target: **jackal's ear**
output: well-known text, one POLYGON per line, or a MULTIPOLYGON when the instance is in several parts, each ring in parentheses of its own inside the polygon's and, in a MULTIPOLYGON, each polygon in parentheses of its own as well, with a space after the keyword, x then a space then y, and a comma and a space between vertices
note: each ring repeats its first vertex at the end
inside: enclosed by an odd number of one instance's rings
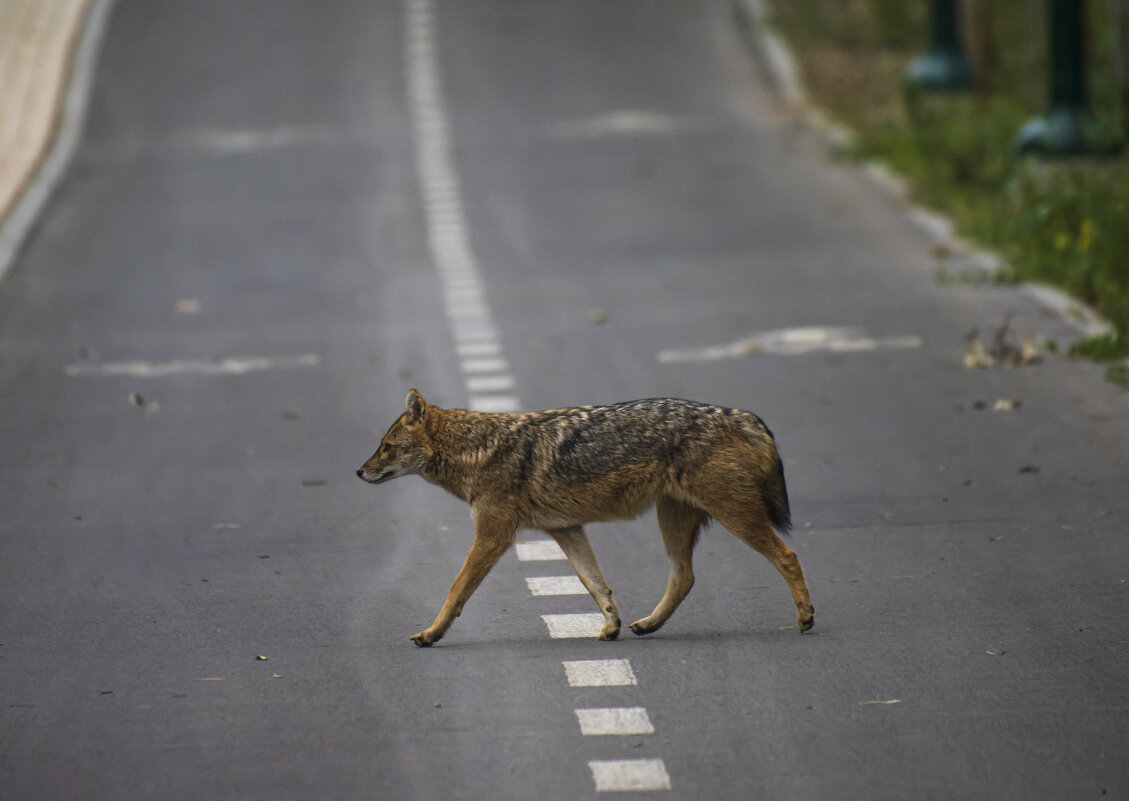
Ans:
POLYGON ((426 418, 430 407, 417 390, 413 388, 409 392, 406 398, 405 405, 409 423, 416 424, 422 423, 426 418))

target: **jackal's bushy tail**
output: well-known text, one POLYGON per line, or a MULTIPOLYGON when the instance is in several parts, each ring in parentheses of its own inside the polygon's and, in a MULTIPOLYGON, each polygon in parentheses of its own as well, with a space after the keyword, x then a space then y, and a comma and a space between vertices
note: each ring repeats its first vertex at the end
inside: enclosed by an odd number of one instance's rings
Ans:
POLYGON ((792 525, 789 503, 782 461, 777 453, 773 467, 765 480, 764 499, 767 513, 773 526, 781 533, 787 534, 792 525))
POLYGON ((765 510, 773 527, 783 534, 787 534, 792 525, 788 496, 782 460, 776 445, 775 439, 771 431, 760 418, 748 412, 738 415, 738 425, 744 437, 761 455, 762 463, 768 462, 767 468, 761 480, 761 494, 765 510))

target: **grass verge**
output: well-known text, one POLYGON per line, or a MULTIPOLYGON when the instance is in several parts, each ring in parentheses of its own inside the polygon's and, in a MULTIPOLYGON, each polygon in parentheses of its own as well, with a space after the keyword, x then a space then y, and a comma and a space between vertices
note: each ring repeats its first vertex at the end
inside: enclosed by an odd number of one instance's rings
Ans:
MULTIPOLYGON (((1021 126, 1043 110, 1048 82, 1044 4, 1036 0, 997 2, 974 0, 965 4, 974 20, 964 28, 967 41, 984 43, 975 48, 976 61, 985 65, 975 93, 908 95, 903 88, 904 69, 928 46, 928 3, 899 0, 770 0, 774 23, 792 43, 813 99, 857 134, 851 155, 880 160, 911 181, 916 201, 944 211, 955 220, 960 234, 1003 255, 1009 266, 1004 279, 1055 284, 1098 310, 1116 328, 1113 336, 1074 348, 1077 355, 1109 360, 1129 357, 1129 156, 1047 162, 1016 159, 1012 149, 1021 126)), ((1117 22, 1109 16, 1115 4, 1083 0, 1088 16, 1087 56, 1090 105, 1110 138, 1118 139, 1126 127, 1126 87, 1117 82, 1117 22)))

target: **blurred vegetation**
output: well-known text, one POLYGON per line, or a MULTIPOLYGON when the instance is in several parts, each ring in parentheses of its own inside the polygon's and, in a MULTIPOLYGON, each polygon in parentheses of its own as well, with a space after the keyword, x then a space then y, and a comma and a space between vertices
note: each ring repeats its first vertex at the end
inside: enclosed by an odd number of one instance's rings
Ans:
MULTIPOLYGON (((1048 77, 1046 0, 964 0, 964 42, 978 70, 974 92, 907 97, 902 85, 906 66, 928 47, 930 3, 925 0, 770 0, 775 25, 788 37, 795 50, 814 101, 855 132, 854 156, 881 159, 911 181, 917 201, 951 213, 962 234, 1003 254, 1010 266, 1005 279, 1042 281, 1060 286, 1099 310, 1118 330, 1110 340, 1085 344, 1079 351, 1095 359, 1129 356, 1129 157, 1038 162, 1016 160, 1012 148, 1022 124, 1046 109, 1048 77)), ((1127 0, 1080 0, 1086 4, 1089 103, 1107 135, 1122 141, 1129 117, 1126 29, 1129 6, 1127 0)))

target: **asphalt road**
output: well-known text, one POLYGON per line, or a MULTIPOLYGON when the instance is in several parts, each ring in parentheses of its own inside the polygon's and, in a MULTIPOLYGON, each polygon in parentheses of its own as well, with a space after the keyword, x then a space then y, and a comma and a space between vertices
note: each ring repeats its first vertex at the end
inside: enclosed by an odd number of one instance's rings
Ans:
MULTIPOLYGON (((407 28, 399 2, 120 2, 111 16, 82 143, 71 169, 0 293, 0 795, 5 799, 577 799, 598 796, 592 760, 660 760, 671 787, 654 796, 693 799, 1057 799, 1128 798, 1129 504, 1129 403, 1095 366, 1051 357, 1035 367, 969 371, 961 363, 964 334, 1011 320, 1027 336, 1069 337, 1070 329, 1017 289, 938 285, 928 241, 856 171, 829 163, 809 137, 776 113, 724 2, 438 2, 428 31, 407 28), (418 650, 407 638, 432 620, 472 541, 464 505, 416 478, 370 488, 354 476, 414 385, 439 406, 474 400, 439 271, 443 246, 417 158, 426 143, 445 145, 457 213, 513 388, 527 408, 675 395, 751 409, 773 427, 785 457, 799 552, 817 611, 815 630, 800 636, 785 585, 766 562, 716 526, 699 543, 695 590, 661 633, 611 642, 550 638, 541 615, 596 611, 587 596, 532 596, 524 578, 567 574, 567 564, 503 558, 439 646, 418 650), (438 58, 443 132, 419 127, 413 39, 438 58), (645 708, 653 733, 582 735, 574 709, 645 708), (564 661, 629 660, 635 685, 570 687, 564 661), (819 339, 830 327, 858 328, 848 350, 819 339), (793 329, 790 347, 754 334, 793 329)), ((666 581, 662 544, 652 517, 591 528, 592 541, 627 622, 650 612, 666 581)))

